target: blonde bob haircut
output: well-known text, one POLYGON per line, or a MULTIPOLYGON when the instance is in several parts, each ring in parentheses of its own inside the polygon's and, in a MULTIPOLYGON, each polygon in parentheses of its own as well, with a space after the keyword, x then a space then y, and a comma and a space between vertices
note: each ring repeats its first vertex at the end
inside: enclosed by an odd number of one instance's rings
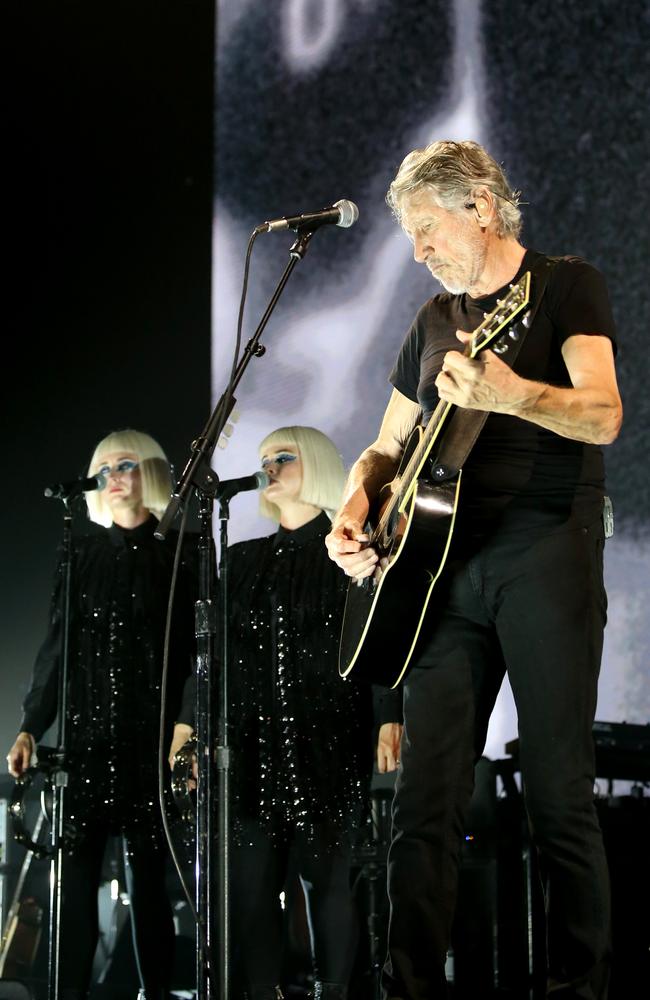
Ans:
MULTIPOLYGON (((133 454, 137 457, 141 480, 143 504, 159 521, 169 502, 172 487, 170 466, 167 457, 159 444, 149 434, 131 429, 113 431, 97 444, 88 468, 88 476, 95 475, 105 462, 105 455, 115 452, 133 454)), ((103 490, 96 490, 85 494, 89 520, 109 528, 113 522, 110 510, 106 505, 103 490)))
POLYGON ((457 142, 449 140, 439 140, 421 149, 415 149, 405 157, 386 195, 386 201, 397 221, 401 224, 403 202, 424 190, 430 193, 439 207, 453 212, 472 207, 475 190, 485 187, 495 196, 496 230, 498 235, 504 237, 517 237, 521 230, 520 192, 512 189, 502 168, 480 144, 470 140, 457 142))
MULTIPOLYGON (((278 428, 263 439, 259 447, 260 459, 272 447, 284 447, 296 449, 302 462, 303 476, 299 500, 316 507, 325 512, 331 521, 340 504, 346 475, 342 459, 334 443, 322 432, 312 427, 295 425, 278 428)), ((280 522, 280 510, 278 506, 270 502, 262 495, 260 499, 260 514, 277 522, 280 522)))

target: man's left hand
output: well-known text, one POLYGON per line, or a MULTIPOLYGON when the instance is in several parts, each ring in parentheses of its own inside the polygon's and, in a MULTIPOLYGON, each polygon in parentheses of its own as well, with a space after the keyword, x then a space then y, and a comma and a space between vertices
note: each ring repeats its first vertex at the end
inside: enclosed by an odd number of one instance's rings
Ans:
POLYGON ((403 726, 398 723, 383 723, 379 730, 377 749, 377 765, 379 773, 386 773, 396 770, 400 762, 400 751, 403 726))
MULTIPOLYGON (((465 356, 457 351, 449 351, 445 356, 442 369, 435 380, 440 399, 463 408, 494 412, 511 412, 526 394, 526 383, 511 370, 509 366, 490 350, 484 350, 479 356, 473 359, 465 356)), ((466 343, 472 334, 457 330, 457 336, 466 343)))

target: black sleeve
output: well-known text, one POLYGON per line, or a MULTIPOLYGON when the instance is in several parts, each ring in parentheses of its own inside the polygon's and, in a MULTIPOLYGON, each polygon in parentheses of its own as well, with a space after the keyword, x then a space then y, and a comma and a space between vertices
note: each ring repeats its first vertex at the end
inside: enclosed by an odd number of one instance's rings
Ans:
POLYGON ((29 690, 23 702, 23 716, 18 730, 31 733, 37 743, 56 719, 58 704, 58 688, 61 653, 60 583, 61 577, 61 565, 57 569, 57 581, 51 603, 50 623, 47 635, 37 654, 29 690))
POLYGON ((604 336, 611 340, 615 354, 617 347, 617 335, 605 278, 597 268, 580 258, 568 258, 558 264, 551 291, 551 297, 554 323, 561 344, 571 336, 577 334, 604 336))
POLYGON ((181 705, 174 723, 187 725, 195 729, 196 682, 196 671, 194 668, 192 673, 187 677, 182 694, 181 705))
POLYGON ((418 402, 417 392, 420 379, 420 359, 422 346, 423 315, 430 303, 425 303, 418 312, 405 338, 393 368, 389 376, 390 383, 401 393, 413 402, 418 402))
MULTIPOLYGON (((196 680, 195 674, 197 649, 195 611, 196 603, 199 597, 199 536, 193 533, 185 535, 181 565, 182 573, 179 583, 179 590, 174 607, 174 617, 172 631, 172 648, 174 655, 173 667, 170 659, 170 679, 174 677, 174 684, 170 688, 169 718, 173 717, 175 723, 183 723, 194 727, 196 680)), ((218 579, 213 558, 208 569, 212 576, 211 590, 214 595, 218 595, 218 579)), ((176 540, 173 544, 175 551, 176 540)))
POLYGON ((403 702, 402 685, 400 684, 396 689, 377 686, 373 686, 373 708, 376 728, 378 728, 387 723, 397 723, 402 724, 403 720, 403 702))

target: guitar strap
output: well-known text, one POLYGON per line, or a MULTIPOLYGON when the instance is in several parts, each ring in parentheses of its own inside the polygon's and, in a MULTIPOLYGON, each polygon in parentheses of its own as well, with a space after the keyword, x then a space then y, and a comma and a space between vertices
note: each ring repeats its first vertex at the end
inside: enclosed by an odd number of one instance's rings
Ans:
MULTIPOLYGON (((485 411, 457 408, 451 417, 443 437, 440 449, 432 465, 435 470, 434 477, 437 482, 455 476, 463 466, 480 433, 489 414, 485 411)), ((508 340, 508 349, 501 358, 512 368, 525 338, 526 331, 531 328, 545 292, 551 273, 561 257, 553 257, 540 255, 531 268, 532 303, 525 316, 526 321, 518 323, 520 335, 518 340, 508 340)))

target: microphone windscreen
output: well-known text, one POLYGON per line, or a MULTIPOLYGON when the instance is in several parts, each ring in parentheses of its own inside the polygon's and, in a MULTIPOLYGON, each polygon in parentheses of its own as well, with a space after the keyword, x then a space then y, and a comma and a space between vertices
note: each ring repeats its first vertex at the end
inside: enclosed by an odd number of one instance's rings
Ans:
POLYGON ((358 219, 359 215, 359 211, 356 204, 346 199, 342 199, 335 203, 335 207, 339 207, 339 220, 337 225, 341 227, 348 228, 352 226, 358 219))

